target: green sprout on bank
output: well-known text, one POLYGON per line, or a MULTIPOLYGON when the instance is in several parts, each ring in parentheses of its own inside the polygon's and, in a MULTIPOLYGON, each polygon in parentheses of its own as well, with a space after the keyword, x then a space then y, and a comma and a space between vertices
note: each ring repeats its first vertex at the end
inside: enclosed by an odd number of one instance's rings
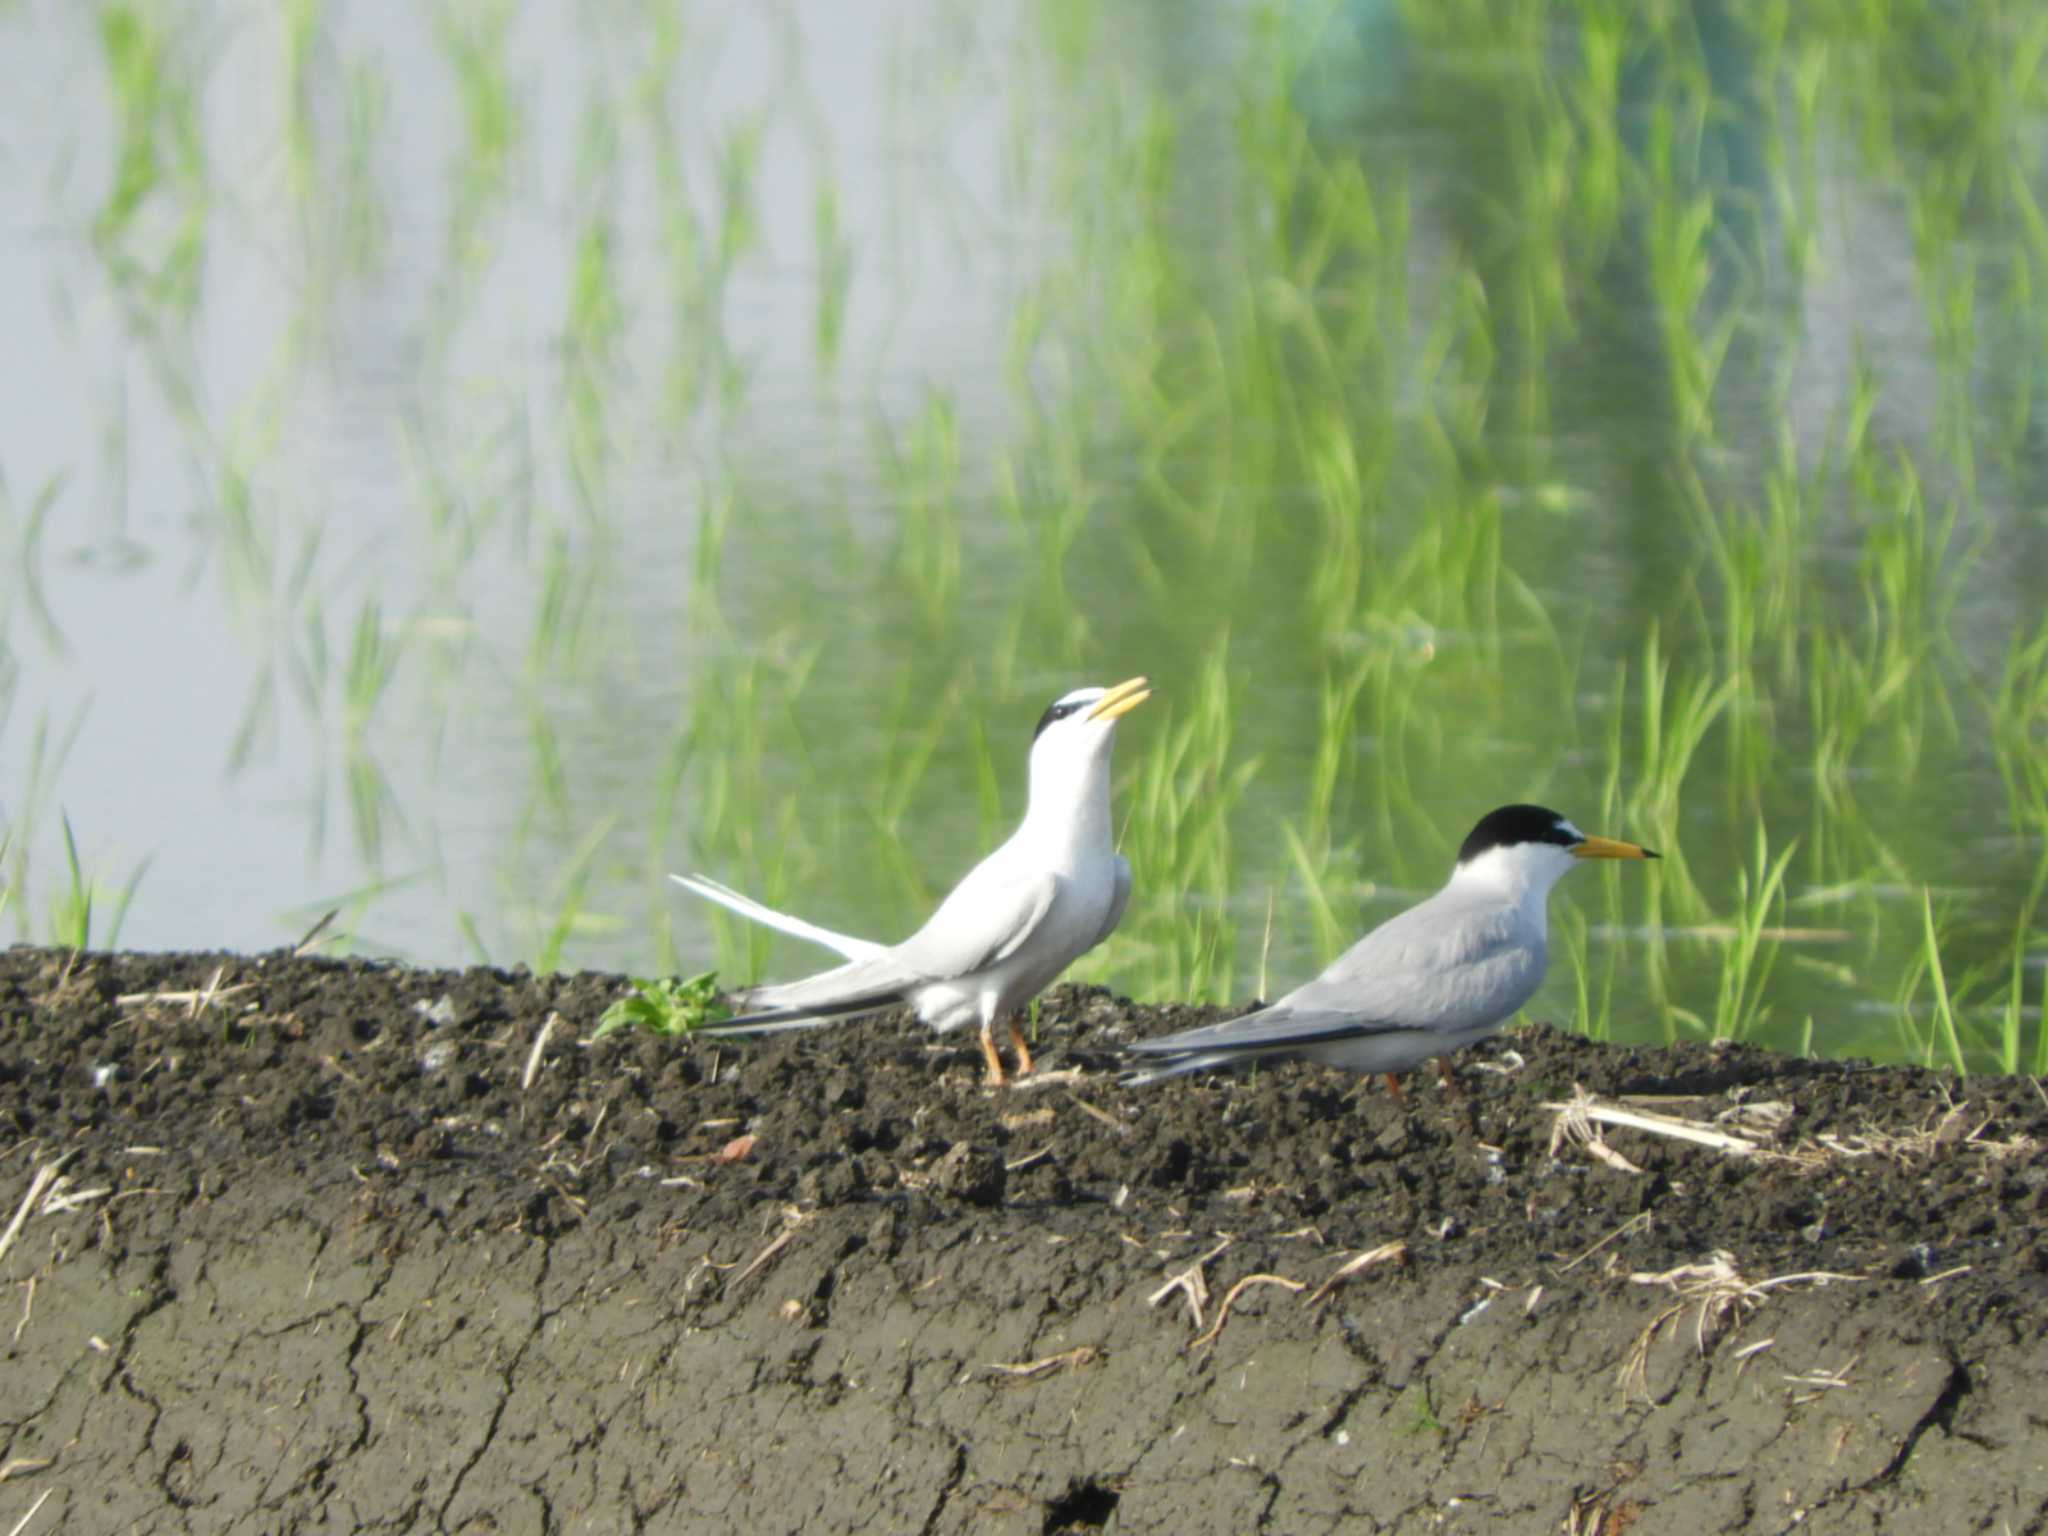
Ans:
POLYGON ((727 1010, 719 1003, 715 971, 707 971, 682 980, 667 978, 633 978, 633 991, 608 1006, 591 1038, 595 1040, 635 1027, 661 1037, 684 1037, 727 1016, 727 1010))

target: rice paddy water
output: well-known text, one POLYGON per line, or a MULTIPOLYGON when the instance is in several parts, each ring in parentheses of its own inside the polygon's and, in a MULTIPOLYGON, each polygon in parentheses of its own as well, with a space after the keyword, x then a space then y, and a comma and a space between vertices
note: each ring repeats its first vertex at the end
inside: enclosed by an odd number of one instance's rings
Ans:
POLYGON ((1117 807, 1138 890, 1121 930, 1074 972, 1150 999, 1271 995, 1439 881, 1470 822, 1498 802, 1533 798, 1668 855, 1647 880, 1588 870, 1559 891, 1543 1017, 1617 1042, 1722 1035, 1790 1049, 2040 1072, 2048 834, 2048 523, 2039 500, 2048 378, 2048 11, 1865 0, 1411 0, 1021 0, 782 8, 739 2, 10 0, 0 22, 0 924, 45 943, 254 948, 290 942, 332 907, 343 946, 374 955, 751 978, 813 959, 688 901, 664 875, 694 867, 834 927, 898 936, 1020 813, 1029 727, 1051 696, 1143 671, 1158 693, 1122 733, 1117 807))

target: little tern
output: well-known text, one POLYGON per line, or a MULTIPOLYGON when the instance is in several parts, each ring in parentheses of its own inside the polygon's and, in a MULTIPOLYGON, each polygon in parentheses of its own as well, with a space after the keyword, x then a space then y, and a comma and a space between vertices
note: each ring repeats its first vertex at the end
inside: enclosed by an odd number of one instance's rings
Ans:
POLYGON ((1518 803, 1489 812, 1466 837, 1449 881, 1438 893, 1375 928, 1313 980, 1269 1005, 1234 1019, 1136 1043, 1126 1049, 1165 1060, 1127 1077, 1135 1085, 1211 1068, 1299 1059, 1362 1073, 1398 1074, 1489 1036, 1527 1002, 1543 980, 1547 964, 1547 896, 1557 881, 1583 859, 1653 859, 1659 855, 1635 844, 1586 835, 1561 814, 1542 807, 1518 803))
POLYGON ((977 1021, 991 1085, 1007 1081, 993 1032, 997 1021, 1007 1021, 1021 1076, 1033 1068, 1015 1013, 1115 929, 1128 901, 1132 875, 1127 861, 1114 850, 1110 811, 1110 762, 1116 722, 1150 696, 1147 678, 1135 677, 1108 689, 1091 687, 1070 692, 1045 709, 1030 749, 1027 810, 1013 836, 966 875, 917 932, 891 947, 827 930, 763 906, 701 875, 671 877, 686 888, 747 918, 834 949, 847 963, 801 980, 752 988, 741 997, 748 1013, 704 1032, 716 1035, 814 1027, 906 1004, 941 1033, 977 1021))

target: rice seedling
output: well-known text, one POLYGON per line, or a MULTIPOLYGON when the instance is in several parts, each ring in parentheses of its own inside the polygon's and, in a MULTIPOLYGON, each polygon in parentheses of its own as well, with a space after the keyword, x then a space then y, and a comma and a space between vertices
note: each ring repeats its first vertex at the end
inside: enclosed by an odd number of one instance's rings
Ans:
POLYGON ((402 659, 404 644, 384 623, 379 602, 370 597, 359 608, 350 650, 341 681, 344 726, 351 740, 360 741, 367 733, 372 719, 402 659))
POLYGON ((384 257, 390 239, 390 219, 379 182, 380 158, 384 155, 385 131, 389 110, 387 75, 374 59, 356 59, 347 64, 343 87, 343 138, 337 199, 342 257, 347 271, 365 277, 375 270, 384 257))
POLYGON ((566 446, 576 488, 585 511, 595 516, 603 504, 602 490, 615 447, 612 420, 619 345, 626 326, 627 313, 618 272, 619 259, 611 189, 618 177, 619 137, 614 116, 601 102, 587 112, 579 149, 579 183, 592 190, 595 207, 584 217, 572 250, 563 337, 566 446))
POLYGON ((511 79, 509 56, 514 9, 509 0, 439 0, 433 11, 434 31, 444 60, 453 75, 463 126, 463 142, 452 169, 453 195, 450 253, 457 276, 451 284, 451 297, 460 302, 466 285, 463 280, 486 256, 485 225, 508 193, 514 159, 523 135, 523 115, 511 79))
POLYGON ((202 121, 188 50, 193 35, 167 5, 104 0, 97 15, 101 53, 118 122, 112 184, 91 228, 95 245, 119 287, 142 308, 186 321, 197 302, 211 196, 202 121))
POLYGON ((1329 857, 1312 854, 1309 845, 1291 822, 1283 822, 1281 829, 1291 861, 1300 880, 1314 928, 1316 954, 1325 959, 1332 958, 1357 936, 1355 928, 1339 916, 1329 886, 1329 857))
POLYGON ((488 968, 493 964, 490 952, 483 938, 474 914, 466 910, 458 909, 455 914, 456 923, 474 964, 488 968))
POLYGON ((901 538, 896 571, 915 597, 928 623, 942 624, 960 588, 963 556, 960 495, 960 434, 957 413, 946 398, 931 397, 912 432, 907 450, 900 450, 885 436, 878 442, 900 507, 901 538))
POLYGON ((1902 1023, 1912 1032, 1913 1005, 1923 985, 1931 987, 1932 1012, 1916 1053, 1923 1065, 1933 1066, 1937 1049, 1959 1077, 1968 1073, 1957 1022, 1957 997, 1951 991, 1943 955, 1943 945, 1929 888, 1921 887, 1921 917, 1919 949, 1900 984, 1899 1003, 1902 1023))
MULTIPOLYGON (((2048 1070, 2048 1022, 2037 1022, 2031 1059, 2023 1050, 2027 965, 2041 893, 2048 884, 2048 859, 2038 870, 2014 919, 2008 962, 2007 984, 2000 1014, 1997 1068, 2004 1075, 2015 1075, 2025 1070, 2038 1077, 2048 1070)), ((2042 1019, 2041 1010, 2036 1009, 2037 1020, 2042 1019)))
POLYGON ((1135 872, 1131 907, 1116 935, 1076 967, 1076 975, 1096 975, 1113 969, 1148 996, 1228 997, 1234 973, 1235 925, 1229 916, 1232 815, 1259 766, 1258 758, 1238 759, 1231 749, 1237 708, 1226 639, 1211 651, 1191 689, 1169 701, 1164 719, 1148 723, 1149 745, 1138 757, 1133 781, 1121 790, 1117 802, 1127 808, 1121 845, 1135 872))
POLYGON ((746 115, 733 122, 717 148, 718 204, 719 215, 716 270, 722 276, 730 273, 759 240, 759 222, 755 207, 755 192, 766 129, 765 115, 746 115))
POLYGON ((537 974, 548 974, 560 970, 568 941, 577 931, 609 920, 585 909, 595 861, 619 820, 616 812, 599 820, 573 849, 556 883, 556 905, 544 928, 533 935, 530 963, 537 974))
POLYGON ((69 877, 68 888, 59 893, 52 906, 51 929, 57 943, 76 952, 90 948, 93 893, 91 885, 83 879, 68 814, 61 818, 69 877))
POLYGON ((2037 835, 2048 828, 2048 616, 2043 617, 2030 636, 2016 627, 1997 688, 1987 704, 1994 761, 2006 793, 2009 822, 2016 832, 2037 835))
POLYGON ((1737 870, 1735 878, 1735 908, 1727 921, 1731 932, 1721 946, 1713 1015, 1710 1022, 1691 1009, 1673 1006, 1672 1012, 1708 1038, 1747 1041, 1770 1017, 1768 986, 1781 944, 1766 931, 1782 922, 1785 874, 1798 845, 1789 843, 1773 857, 1764 826, 1758 823, 1751 862, 1737 870))
POLYGON ((837 189, 829 179, 821 179, 814 196, 813 235, 817 266, 817 302, 814 332, 818 360, 828 374, 837 367, 853 276, 854 255, 851 241, 846 232, 837 189))
POLYGON ((16 513, 4 476, 0 476, 0 540, 13 548, 12 566, 0 579, 0 636, 6 633, 17 608, 26 612, 47 651, 60 658, 70 650, 48 602, 43 574, 43 547, 51 512, 65 489, 67 476, 60 472, 46 479, 21 513, 16 513))
MULTIPOLYGON (((53 943, 77 954, 93 947, 95 927, 94 915, 101 893, 83 869, 68 814, 60 814, 66 865, 66 883, 52 895, 48 929, 53 943)), ((116 948, 124 920, 151 860, 146 857, 137 863, 126 882, 113 895, 112 907, 98 906, 104 921, 101 948, 116 948)))

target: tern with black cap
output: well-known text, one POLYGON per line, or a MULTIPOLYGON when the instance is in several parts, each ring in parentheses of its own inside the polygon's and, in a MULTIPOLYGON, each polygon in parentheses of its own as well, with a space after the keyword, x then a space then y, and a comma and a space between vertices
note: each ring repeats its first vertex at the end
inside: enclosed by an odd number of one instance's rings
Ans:
POLYGON ((1007 1081, 993 1029, 1006 1021, 1022 1075, 1032 1070, 1030 1053, 1017 1024, 1017 1011, 1114 930, 1127 904, 1132 880, 1128 862, 1114 850, 1110 808, 1111 749, 1116 722, 1150 696, 1147 679, 1138 676, 1108 689, 1092 687, 1069 692, 1043 712, 1030 749, 1027 812, 1014 834, 967 875, 916 933, 892 947, 840 934, 772 910, 701 875, 671 877, 689 890, 751 919, 831 948, 847 963, 802 980, 753 988, 741 998, 749 1012, 703 1033, 740 1034, 813 1027, 905 1005, 939 1032, 977 1022, 991 1084, 1007 1081))
POLYGON ((1584 859, 1653 859, 1659 855, 1638 845, 1584 834, 1564 816, 1543 807, 1517 803, 1483 816, 1465 840, 1448 883, 1431 897, 1371 931, 1313 980, 1262 1009, 1223 1022, 1132 1044, 1127 1050, 1162 1059, 1131 1074, 1127 1081, 1141 1084, 1196 1071, 1302 1059, 1361 1073, 1398 1074, 1478 1041, 1497 1030, 1536 993, 1547 968, 1547 896, 1558 880, 1584 859))

